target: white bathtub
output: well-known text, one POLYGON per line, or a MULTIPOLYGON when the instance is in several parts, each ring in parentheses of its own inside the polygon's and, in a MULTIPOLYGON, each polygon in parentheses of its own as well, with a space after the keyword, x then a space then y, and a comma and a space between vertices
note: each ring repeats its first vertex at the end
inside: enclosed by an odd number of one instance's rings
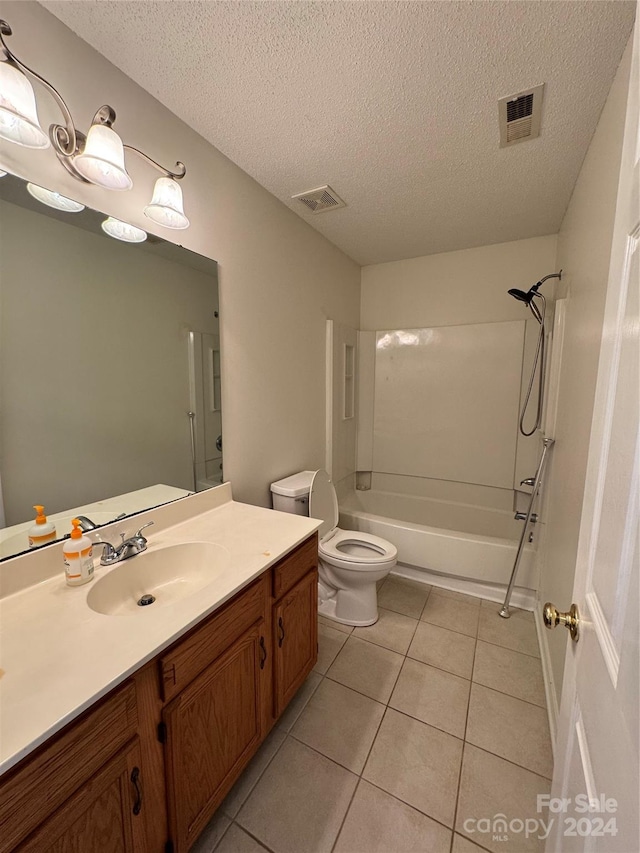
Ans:
MULTIPOLYGON (((392 542, 398 548, 398 562, 408 567, 445 576, 442 583, 455 589, 456 584, 447 582, 461 579, 479 584, 494 584, 506 588, 513 567, 522 523, 513 520, 513 514, 504 511, 373 490, 350 493, 340 504, 340 527, 372 533, 392 542)), ((533 590, 537 588, 533 548, 525 547, 516 582, 517 587, 533 590)))

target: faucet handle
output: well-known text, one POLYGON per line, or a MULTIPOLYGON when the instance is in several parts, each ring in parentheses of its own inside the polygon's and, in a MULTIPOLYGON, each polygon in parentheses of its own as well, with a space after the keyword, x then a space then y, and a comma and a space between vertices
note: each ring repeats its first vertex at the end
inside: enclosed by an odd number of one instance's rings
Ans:
POLYGON ((520 483, 521 486, 524 485, 532 487, 535 485, 535 477, 528 477, 530 478, 523 479, 520 483))
POLYGON ((143 530, 152 525, 156 522, 150 521, 143 525, 142 525, 135 535, 136 538, 142 536, 142 530, 143 530))

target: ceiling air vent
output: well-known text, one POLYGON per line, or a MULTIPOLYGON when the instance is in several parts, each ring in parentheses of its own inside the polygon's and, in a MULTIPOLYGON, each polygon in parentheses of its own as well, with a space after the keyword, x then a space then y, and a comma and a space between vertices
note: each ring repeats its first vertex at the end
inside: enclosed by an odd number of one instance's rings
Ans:
POLYGON ((499 99, 498 103, 499 113, 500 147, 505 147, 537 137, 540 131, 541 110, 544 84, 526 91, 499 99))
POLYGON ((347 206, 332 188, 327 185, 321 187, 294 195, 293 194, 292 199, 297 199, 311 210, 315 214, 330 210, 341 208, 347 206))

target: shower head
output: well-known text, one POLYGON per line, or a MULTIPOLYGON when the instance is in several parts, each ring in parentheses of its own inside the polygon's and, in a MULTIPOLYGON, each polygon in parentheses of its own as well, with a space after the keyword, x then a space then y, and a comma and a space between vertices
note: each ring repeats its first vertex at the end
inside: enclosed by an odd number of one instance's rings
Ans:
POLYGON ((525 293, 525 292, 518 289, 509 289, 508 294, 512 296, 518 300, 529 304, 533 298, 534 292, 533 287, 531 290, 525 293))
POLYGON ((517 289, 509 289, 508 294, 528 305, 537 321, 542 323, 542 315, 534 301, 534 297, 542 298, 544 303, 544 297, 538 291, 539 287, 547 280, 551 278, 556 278, 561 279, 562 275, 562 269, 559 273, 551 274, 544 277, 533 286, 527 292, 517 289))
POLYGON ((534 285, 533 285, 527 293, 518 289, 512 289, 508 290, 509 295, 527 304, 531 304, 533 297, 539 295, 538 290, 544 282, 551 278, 556 278, 561 279, 562 275, 562 269, 558 273, 550 274, 544 277, 534 285))

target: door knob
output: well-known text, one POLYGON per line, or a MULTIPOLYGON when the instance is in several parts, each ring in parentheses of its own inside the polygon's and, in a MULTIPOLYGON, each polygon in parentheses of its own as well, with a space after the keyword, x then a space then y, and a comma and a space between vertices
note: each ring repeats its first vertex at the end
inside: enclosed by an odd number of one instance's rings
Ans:
POLYGON ((548 602, 544 605, 543 614, 544 624, 549 629, 555 628, 558 624, 562 624, 569 629, 572 641, 578 642, 579 637, 579 624, 580 620, 578 608, 576 604, 572 604, 569 612, 559 612, 553 603, 548 602))

